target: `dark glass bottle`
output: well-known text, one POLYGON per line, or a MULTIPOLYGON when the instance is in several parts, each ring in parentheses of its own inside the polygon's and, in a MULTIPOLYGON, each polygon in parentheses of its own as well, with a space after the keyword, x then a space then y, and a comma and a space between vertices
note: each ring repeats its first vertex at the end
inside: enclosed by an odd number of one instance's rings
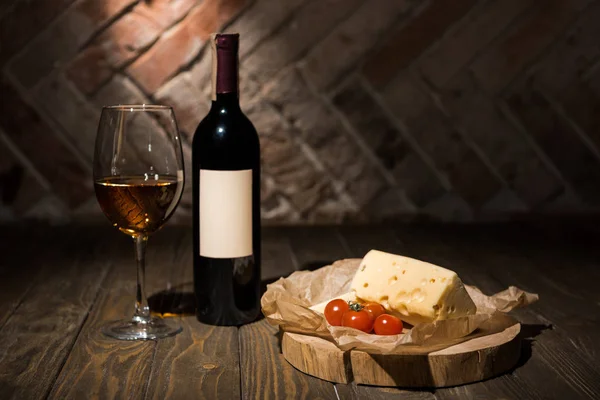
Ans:
POLYGON ((238 97, 238 34, 217 34, 212 37, 213 60, 212 105, 207 116, 200 123, 193 138, 193 214, 194 244, 194 285, 197 304, 197 317, 200 322, 218 325, 240 325, 255 320, 260 312, 260 148, 258 135, 253 125, 240 109, 238 97))

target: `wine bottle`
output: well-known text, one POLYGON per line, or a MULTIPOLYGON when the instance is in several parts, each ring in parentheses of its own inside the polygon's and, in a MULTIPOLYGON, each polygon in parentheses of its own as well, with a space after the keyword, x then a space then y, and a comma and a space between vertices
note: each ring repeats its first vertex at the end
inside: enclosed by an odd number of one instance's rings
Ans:
POLYGON ((200 322, 217 325, 240 325, 255 320, 260 312, 260 268, 261 262, 260 243, 260 145, 256 129, 240 109, 238 91, 238 34, 215 34, 211 39, 213 55, 212 104, 207 116, 199 123, 194 136, 192 153, 193 179, 194 278, 194 288, 197 305, 196 315, 200 322))

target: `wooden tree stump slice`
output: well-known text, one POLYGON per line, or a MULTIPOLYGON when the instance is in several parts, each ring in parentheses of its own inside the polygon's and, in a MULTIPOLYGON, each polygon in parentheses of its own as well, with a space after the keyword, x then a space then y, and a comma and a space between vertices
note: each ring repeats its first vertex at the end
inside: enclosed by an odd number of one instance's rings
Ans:
POLYGON ((282 339, 282 352, 287 361, 302 372, 328 381, 340 383, 349 383, 353 381, 359 384, 394 387, 407 387, 414 388, 455 386, 479 381, 500 375, 514 367, 519 360, 521 351, 520 324, 517 323, 497 333, 475 338, 453 346, 426 354, 371 354, 358 350, 342 351, 333 343, 325 339, 295 333, 285 332, 282 339))

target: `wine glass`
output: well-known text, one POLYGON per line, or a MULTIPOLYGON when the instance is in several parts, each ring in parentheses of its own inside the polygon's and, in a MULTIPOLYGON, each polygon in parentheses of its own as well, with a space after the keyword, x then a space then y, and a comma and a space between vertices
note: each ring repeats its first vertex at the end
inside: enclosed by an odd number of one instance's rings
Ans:
POLYGON ((113 321, 102 328, 104 334, 121 340, 155 339, 175 335, 181 331, 181 326, 174 321, 151 316, 145 290, 145 251, 149 235, 161 228, 173 213, 180 200, 184 185, 184 172, 181 142, 172 107, 153 105, 122 105, 103 107, 96 138, 93 173, 96 196, 102 210, 114 226, 134 239, 137 265, 137 285, 135 311, 132 320, 113 321))

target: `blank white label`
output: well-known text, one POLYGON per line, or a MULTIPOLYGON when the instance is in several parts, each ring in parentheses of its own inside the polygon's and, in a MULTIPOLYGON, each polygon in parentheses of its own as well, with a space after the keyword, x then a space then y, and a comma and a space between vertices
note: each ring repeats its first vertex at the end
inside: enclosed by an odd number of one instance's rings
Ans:
POLYGON ((204 257, 217 258, 238 258, 252 255, 252 170, 224 171, 210 170, 200 169, 199 196, 200 209, 199 218, 200 255, 204 257))

